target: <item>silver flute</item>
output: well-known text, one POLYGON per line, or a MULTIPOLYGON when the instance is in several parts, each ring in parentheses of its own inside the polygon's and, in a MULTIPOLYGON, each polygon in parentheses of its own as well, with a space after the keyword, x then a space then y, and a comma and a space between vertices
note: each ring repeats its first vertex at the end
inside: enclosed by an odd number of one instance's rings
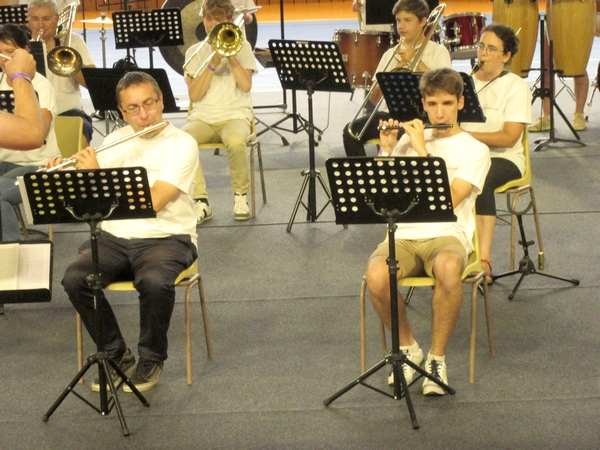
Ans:
MULTIPOLYGON (((164 126, 166 123, 164 121, 139 131, 133 134, 120 139, 106 145, 100 147, 95 150, 96 153, 99 153, 103 151, 125 142, 131 139, 147 134, 160 128, 164 126)), ((52 172, 58 170, 58 169, 78 162, 77 158, 72 157, 64 159, 60 164, 49 168, 44 167, 37 170, 37 172, 52 172)))
MULTIPOLYGON (((453 125, 451 124, 424 124, 424 129, 448 129, 453 127, 453 125)), ((396 126, 383 125, 379 125, 377 130, 397 130, 404 129, 404 127, 400 125, 396 126)))

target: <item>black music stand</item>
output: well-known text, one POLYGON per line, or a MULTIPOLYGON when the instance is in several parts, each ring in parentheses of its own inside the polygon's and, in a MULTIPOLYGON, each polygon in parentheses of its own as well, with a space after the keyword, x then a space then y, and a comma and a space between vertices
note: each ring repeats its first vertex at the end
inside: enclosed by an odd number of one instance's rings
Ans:
MULTIPOLYGON (((116 86, 120 80, 128 71, 123 69, 83 68, 81 70, 87 85, 93 105, 96 110, 109 111, 119 111, 115 95, 116 86)), ((146 73, 153 77, 157 82, 163 94, 164 113, 174 113, 180 111, 171 88, 167 74, 165 69, 148 69, 136 68, 132 70, 146 73)))
POLYGON ((113 24, 116 49, 127 49, 145 47, 149 49, 150 68, 153 68, 153 47, 157 45, 161 47, 184 45, 181 12, 179 8, 168 8, 164 9, 123 11, 113 12, 113 24))
MULTIPOLYGON (((509 300, 513 300, 524 278, 529 275, 536 274, 555 279, 571 283, 576 286, 580 283, 578 279, 571 279, 547 273, 536 269, 535 265, 529 254, 529 246, 533 245, 534 241, 527 241, 522 218, 533 206, 533 202, 531 199, 528 205, 521 211, 515 210, 516 202, 512 205, 509 196, 507 197, 507 209, 511 214, 516 216, 519 228, 521 239, 519 242, 523 249, 524 254, 519 263, 518 269, 510 271, 497 275, 491 275, 494 281, 511 275, 520 274, 520 276, 508 297, 509 300)), ((519 195, 515 193, 515 197, 519 195)))
POLYGON ((27 24, 28 20, 28 4, 22 4, 20 5, 6 5, 0 6, 0 25, 7 23, 22 24, 27 24))
POLYGON ((456 218, 453 212, 450 187, 444 160, 438 157, 429 158, 415 157, 363 157, 359 158, 336 158, 327 160, 326 165, 334 203, 337 224, 361 224, 388 223, 389 256, 387 260, 389 268, 392 350, 381 361, 323 402, 326 406, 357 385, 360 384, 397 400, 405 397, 414 430, 419 428, 402 365, 407 364, 420 374, 411 384, 423 377, 429 378, 449 393, 454 394, 455 390, 434 377, 408 359, 400 350, 398 311, 397 275, 398 269, 395 251, 395 231, 398 223, 441 222, 455 222, 456 218), (388 364, 392 365, 394 377, 394 391, 393 395, 367 384, 365 380, 388 364))
MULTIPOLYGON (((428 115, 424 112, 421 100, 422 98, 419 89, 419 82, 422 74, 410 72, 379 72, 376 76, 378 82, 392 118, 396 120, 403 121, 411 120, 418 118, 428 123, 428 115)), ((463 109, 458 111, 458 122, 485 122, 486 120, 475 90, 473 79, 467 73, 460 73, 464 83, 464 88, 463 95, 465 99, 463 109)))
POLYGON ((101 312, 98 307, 98 300, 102 295, 101 275, 99 270, 97 238, 101 231, 97 227, 102 220, 136 219, 156 217, 152 204, 146 169, 142 167, 114 168, 74 171, 38 172, 25 174, 20 186, 27 215, 36 224, 86 222, 90 228, 93 273, 87 278, 88 285, 93 289, 95 316, 95 328, 97 352, 88 357, 85 364, 46 413, 42 417, 42 422, 47 422, 53 413, 67 396, 71 392, 103 416, 110 414, 113 407, 116 409, 124 436, 128 436, 129 432, 117 394, 117 388, 126 383, 145 407, 151 406, 116 363, 103 351, 103 342, 101 312), (94 364, 98 364, 100 393, 100 409, 94 405, 74 390, 78 382, 94 364), (111 376, 109 367, 113 368, 122 381, 115 385, 111 376), (109 400, 108 391, 111 395, 109 400))
MULTIPOLYGON (((550 133, 548 138, 541 138, 534 141, 536 145, 533 151, 538 151, 553 144, 560 142, 580 146, 586 146, 586 144, 580 140, 580 137, 556 102, 555 95, 555 74, 561 74, 562 72, 554 68, 553 51, 553 42, 551 28, 547 30, 547 23, 542 14, 540 14, 540 46, 541 50, 540 55, 540 88, 534 88, 532 98, 532 105, 538 97, 542 102, 544 98, 548 98, 550 102, 550 133), (555 108, 576 138, 576 140, 560 139, 555 136, 555 117, 554 112, 555 108), (548 35, 549 61, 546 68, 544 45, 545 41, 544 36, 548 35), (546 88, 545 72, 549 72, 549 86, 546 88)), ((547 9, 551 12, 552 2, 547 2, 547 9)))
POLYGON ((269 40, 269 46, 283 89, 307 90, 309 119, 304 124, 309 137, 309 170, 303 171, 304 181, 286 230, 290 231, 300 204, 307 210, 307 220, 314 222, 321 214, 325 208, 331 201, 331 195, 321 176, 319 171, 315 169, 315 145, 312 96, 315 91, 352 92, 339 48, 334 42, 269 40), (329 200, 317 215, 316 202, 316 179, 318 179, 329 200), (308 206, 301 201, 307 186, 309 185, 308 206))

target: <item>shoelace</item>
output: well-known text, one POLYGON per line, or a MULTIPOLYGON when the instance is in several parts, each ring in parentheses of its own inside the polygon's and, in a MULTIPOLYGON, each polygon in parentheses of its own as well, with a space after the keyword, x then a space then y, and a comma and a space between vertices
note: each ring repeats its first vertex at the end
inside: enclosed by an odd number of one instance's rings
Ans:
POLYGON ((156 363, 150 360, 144 360, 140 362, 143 377, 146 379, 150 376, 150 374, 156 363))
POLYGON ((432 360, 431 363, 431 375, 440 380, 441 380, 441 377, 439 373, 439 370, 441 366, 441 364, 439 364, 437 360, 432 360))

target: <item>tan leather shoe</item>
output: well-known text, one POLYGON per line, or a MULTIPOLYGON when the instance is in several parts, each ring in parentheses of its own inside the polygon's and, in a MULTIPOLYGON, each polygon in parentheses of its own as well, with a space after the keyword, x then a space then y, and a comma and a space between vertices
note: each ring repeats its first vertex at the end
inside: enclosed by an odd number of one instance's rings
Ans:
POLYGON ((541 115, 543 116, 537 118, 533 125, 532 125, 527 129, 531 132, 540 132, 549 131, 550 129, 550 116, 541 115))
POLYGON ((586 120, 584 114, 580 113, 575 113, 572 121, 572 125, 575 131, 582 131, 586 129, 586 120))

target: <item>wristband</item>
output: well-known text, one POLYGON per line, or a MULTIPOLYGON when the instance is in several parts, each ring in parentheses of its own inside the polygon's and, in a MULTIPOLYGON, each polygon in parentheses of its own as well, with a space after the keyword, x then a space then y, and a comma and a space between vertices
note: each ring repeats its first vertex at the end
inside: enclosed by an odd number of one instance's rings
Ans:
POLYGON ((10 80, 13 81, 17 78, 23 78, 29 81, 30 82, 32 81, 30 77, 26 74, 21 72, 18 72, 11 75, 10 80))
POLYGON ((215 72, 216 69, 209 64, 211 63, 207 64, 208 71, 209 69, 211 72, 215 72))

